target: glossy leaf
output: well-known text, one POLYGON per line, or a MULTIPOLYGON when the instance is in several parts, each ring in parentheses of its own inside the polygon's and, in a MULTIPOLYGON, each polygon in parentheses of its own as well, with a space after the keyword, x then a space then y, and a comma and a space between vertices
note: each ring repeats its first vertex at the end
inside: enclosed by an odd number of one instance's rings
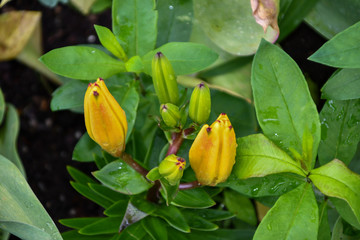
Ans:
POLYGON ((69 166, 67 166, 67 170, 72 178, 77 182, 83 184, 87 185, 89 183, 95 183, 97 182, 90 177, 81 171, 73 167, 69 166))
POLYGON ((254 240, 263 240, 284 239, 301 240, 305 239, 316 240, 317 236, 319 217, 318 208, 311 184, 306 183, 289 192, 281 196, 273 207, 269 211, 261 222, 256 231, 254 236, 254 240))
POLYGON ((120 192, 124 194, 131 195, 138 194, 148 189, 152 186, 141 174, 137 172, 131 167, 122 160, 121 159, 110 163, 100 170, 93 172, 93 175, 103 184, 116 191, 120 192))
POLYGON ((79 233, 85 235, 93 235, 104 234, 117 233, 119 232, 119 228, 122 220, 122 217, 108 217, 99 220, 88 225, 84 227, 79 230, 79 233))
POLYGON ((360 2, 356 0, 345 0, 341 1, 335 0, 319 0, 315 7, 305 19, 308 24, 328 39, 332 38, 333 36, 349 27, 359 21, 360 17, 358 9, 360 8, 360 2))
POLYGON ((319 116, 315 105, 312 99, 304 77, 296 63, 282 50, 278 47, 263 40, 255 56, 252 69, 252 85, 256 112, 259 123, 263 131, 266 136, 289 154, 291 154, 290 148, 305 156, 306 154, 311 159, 302 159, 302 165, 309 170, 314 167, 317 150, 320 139, 320 125, 319 116), (313 139, 312 152, 306 153, 302 153, 303 143, 303 135, 308 130, 313 139))
POLYGON ((228 229, 219 229, 215 231, 206 232, 202 231, 192 230, 191 233, 192 234, 188 234, 182 233, 172 229, 169 229, 169 240, 197 240, 201 239, 212 240, 224 240, 222 239, 231 240, 247 240, 252 239, 254 232, 251 230, 228 229))
POLYGON ((175 198, 172 202, 173 205, 188 208, 207 208, 212 206, 216 204, 215 203, 211 198, 203 189, 199 188, 195 188, 195 189, 182 190, 178 192, 175 198))
POLYGON ((142 220, 141 222, 143 227, 153 240, 167 240, 168 238, 166 226, 162 220, 158 218, 149 216, 142 220))
POLYGON ((12 162, 0 155, 0 189, 1 187, 0 196, 1 201, 0 208, 0 221, 1 229, 10 233, 24 240, 32 240, 36 239, 41 240, 62 240, 61 236, 52 220, 32 191, 22 174, 12 162))
POLYGON ((184 0, 180 1, 174 0, 157 0, 157 7, 159 14, 158 24, 158 28, 157 47, 158 47, 169 42, 185 42, 189 40, 191 32, 192 26, 193 11, 192 0, 184 0))
POLYGON ((155 0, 114 0, 112 8, 112 26, 113 32, 123 47, 129 58, 136 55, 142 56, 155 48, 157 32, 157 21, 158 15, 155 9, 155 0))
POLYGON ((360 30, 360 23, 357 23, 343 31, 339 33, 327 42, 311 56, 308 59, 322 64, 334 67, 343 68, 360 68, 360 48, 358 45, 358 33, 360 30))
POLYGON ((358 91, 360 88, 360 69, 342 69, 329 79, 321 89, 322 93, 321 98, 325 99, 340 100, 344 100, 355 99, 360 98, 360 92, 358 91))
POLYGON ((1 89, 0 87, 0 126, 2 122, 5 114, 5 101, 3 93, 1 89))
POLYGON ((195 18, 198 22, 205 33, 214 43, 224 50, 232 54, 239 55, 249 55, 255 53, 259 45, 261 39, 264 38, 271 42, 275 42, 279 33, 270 26, 265 33, 262 27, 256 22, 251 10, 250 1, 246 0, 233 0, 221 1, 213 0, 204 2, 200 0, 194 0, 194 10, 195 18))
POLYGON ((153 58, 157 52, 162 52, 168 59, 170 61, 176 75, 182 75, 194 73, 202 70, 213 63, 217 59, 218 55, 214 51, 207 47, 201 44, 194 43, 188 42, 170 42, 154 50, 149 52, 143 57, 144 69, 145 73, 151 75, 151 64, 153 58))
POLYGON ((104 218, 96 217, 85 217, 81 218, 75 218, 63 219, 59 220, 60 223, 65 226, 76 229, 80 229, 86 226, 98 221, 99 220, 103 219, 104 218))
POLYGON ((224 191, 225 205, 230 212, 236 215, 237 218, 251 225, 255 226, 257 223, 257 218, 256 214, 255 209, 250 199, 232 190, 228 190, 224 191))
POLYGON ((328 220, 328 216, 327 201, 323 201, 319 208, 319 221, 318 238, 316 239, 321 240, 330 240, 331 238, 330 229, 328 220))
POLYGON ((111 206, 113 203, 113 202, 102 196, 97 193, 93 190, 87 185, 75 182, 70 182, 71 185, 76 191, 90 200, 103 207, 103 208, 107 208, 111 206))
POLYGON ((77 230, 71 230, 73 231, 69 231, 62 233, 62 236, 64 240, 109 240, 114 235, 112 234, 98 235, 92 236, 88 236, 80 234, 77 230))
POLYGON ((197 209, 195 210, 191 210, 193 213, 198 215, 204 218, 209 221, 220 221, 232 218, 235 216, 234 214, 229 212, 229 211, 220 210, 212 209, 197 209))
POLYGON ((91 47, 79 46, 69 46, 66 47, 55 49, 47 53, 40 58, 40 61, 44 63, 50 70, 59 75, 75 79, 86 80, 96 80, 98 77, 107 78, 120 72, 125 72, 125 67, 123 62, 115 59, 111 57, 104 52, 96 48, 91 47))
POLYGON ((129 199, 125 198, 120 200, 119 200, 116 202, 111 206, 104 211, 104 214, 111 217, 124 217, 129 203, 129 199))
POLYGON ((84 162, 93 162, 94 160, 94 155, 98 156, 98 157, 102 156, 101 147, 89 137, 88 133, 86 132, 80 139, 76 145, 73 152, 72 159, 77 161, 84 162))
POLYGON ((190 228, 181 212, 180 213, 179 209, 173 206, 166 206, 162 205, 164 206, 159 206, 155 212, 152 215, 163 218, 169 225, 178 230, 186 233, 190 232, 190 228))
POLYGON ((331 197, 335 197, 346 201, 349 205, 355 217, 356 222, 351 224, 360 227, 360 186, 360 175, 350 171, 343 162, 336 159, 312 171, 309 177, 313 183, 320 191, 326 195, 331 197))
POLYGON ((354 100, 341 101, 339 100, 328 100, 325 104, 320 114, 321 126, 322 129, 318 155, 320 164, 323 165, 334 159, 341 159, 347 166, 355 155, 360 138, 360 102, 359 98, 354 100))
POLYGON ((127 195, 122 194, 111 189, 103 185, 95 183, 89 183, 88 186, 96 193, 112 202, 116 202, 122 199, 127 199, 127 195))
POLYGON ((272 174, 286 172, 295 173, 302 176, 306 176, 299 163, 292 159, 282 150, 266 137, 262 134, 255 134, 242 138, 238 138, 237 142, 239 147, 237 148, 236 161, 235 165, 234 170, 235 175, 240 179, 244 179, 252 177, 261 177, 272 174))
POLYGON ((359 219, 358 221, 358 219, 349 205, 346 201, 339 198, 330 198, 331 201, 335 207, 340 216, 345 220, 350 223, 351 223, 351 225, 358 229, 360 229, 359 219))
POLYGON ((6 104, 7 109, 2 123, 0 126, 0 154, 15 164, 25 177, 25 171, 17 150, 17 140, 19 132, 19 118, 16 110, 14 106, 10 104, 6 104))
POLYGON ((218 225, 215 224, 194 213, 190 210, 186 211, 183 211, 182 213, 191 229, 199 230, 204 231, 213 231, 218 229, 219 228, 218 225))
POLYGON ((110 239, 113 240, 133 240, 146 239, 150 239, 150 236, 145 236, 147 235, 145 230, 142 225, 141 222, 136 222, 125 228, 121 233, 122 234, 117 234, 117 238, 110 239))
POLYGON ((165 198, 166 202, 167 205, 171 204, 174 199, 176 196, 179 190, 178 189, 180 182, 174 185, 170 185, 168 181, 166 179, 162 178, 160 179, 161 189, 162 190, 161 193, 162 193, 164 198, 165 198))

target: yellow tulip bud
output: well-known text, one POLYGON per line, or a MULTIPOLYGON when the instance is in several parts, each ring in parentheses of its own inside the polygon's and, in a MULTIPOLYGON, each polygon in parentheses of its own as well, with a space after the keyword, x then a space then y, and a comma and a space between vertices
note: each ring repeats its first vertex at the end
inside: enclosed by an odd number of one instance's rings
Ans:
POLYGON ((160 163, 159 168, 159 173, 168 181, 170 185, 176 185, 177 183, 181 178, 183 174, 183 171, 185 167, 186 163, 185 159, 184 159, 173 154, 172 154, 168 156, 160 163))
POLYGON ((95 83, 90 83, 85 94, 84 103, 84 115, 86 128, 90 137, 106 151, 116 157, 120 157, 125 148, 125 143, 127 131, 127 125, 126 114, 115 99, 108 90, 103 79, 99 78, 95 83))
POLYGON ((190 149, 189 156, 190 164, 196 175, 198 182, 203 185, 209 185, 214 186, 217 184, 226 180, 230 174, 235 161, 236 149, 237 145, 236 140, 235 133, 230 121, 225 113, 222 113, 210 127, 206 123, 199 132, 190 149))

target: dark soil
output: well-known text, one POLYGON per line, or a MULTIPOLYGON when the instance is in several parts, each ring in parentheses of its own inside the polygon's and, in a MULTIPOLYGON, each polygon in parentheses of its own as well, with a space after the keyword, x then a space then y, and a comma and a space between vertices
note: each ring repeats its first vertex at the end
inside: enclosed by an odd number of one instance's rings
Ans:
MULTIPOLYGON (((67 229, 58 223, 58 219, 73 217, 98 216, 102 214, 101 209, 94 204, 77 193, 69 184, 70 178, 66 170, 68 164, 88 173, 96 168, 93 163, 79 163, 72 160, 72 152, 76 143, 85 130, 83 116, 68 111, 52 112, 49 107, 52 91, 57 87, 29 68, 14 60, 0 63, 0 86, 4 93, 7 102, 15 105, 20 116, 20 134, 18 140, 18 150, 26 170, 29 184, 56 224, 61 232, 67 229)), ((84 16, 69 6, 60 5, 52 9, 44 7, 34 0, 17 0, 9 3, 0 12, 15 10, 34 10, 43 12, 42 20, 44 52, 60 47, 72 45, 97 42, 93 24, 97 24, 111 27, 111 14, 109 10, 99 15, 84 16)), ((281 45, 300 66, 304 73, 321 87, 334 70, 309 61, 306 59, 326 41, 304 23, 299 28, 283 41, 281 45)))

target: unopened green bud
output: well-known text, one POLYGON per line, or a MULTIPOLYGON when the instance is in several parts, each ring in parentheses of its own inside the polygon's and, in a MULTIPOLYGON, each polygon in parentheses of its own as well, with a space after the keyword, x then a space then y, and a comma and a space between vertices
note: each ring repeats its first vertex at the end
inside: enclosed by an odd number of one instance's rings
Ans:
POLYGON ((177 183, 181 178, 183 174, 184 169, 186 165, 186 160, 173 154, 172 154, 168 156, 160 163, 159 168, 159 173, 168 181, 170 185, 176 185, 177 183))
POLYGON ((179 125, 179 122, 181 117, 179 109, 176 105, 169 103, 165 104, 162 104, 160 107, 160 113, 166 125, 170 127, 175 127, 179 125))
POLYGON ((178 85, 177 83, 175 74, 170 62, 161 52, 155 53, 152 63, 152 75, 155 91, 159 99, 160 103, 164 104, 167 103, 177 104, 179 99, 178 85))
POLYGON ((199 124, 201 124, 205 123, 208 119, 210 115, 211 109, 211 102, 210 91, 207 85, 202 82, 194 88, 194 89, 191 96, 189 110, 189 117, 195 122, 199 124))

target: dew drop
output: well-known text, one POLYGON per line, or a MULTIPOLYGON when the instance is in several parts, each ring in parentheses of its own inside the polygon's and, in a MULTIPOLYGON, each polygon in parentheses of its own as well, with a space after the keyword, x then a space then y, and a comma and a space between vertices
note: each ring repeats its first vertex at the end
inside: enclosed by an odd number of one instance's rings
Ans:
POLYGON ((171 10, 175 9, 174 8, 174 6, 170 5, 169 8, 171 10))

